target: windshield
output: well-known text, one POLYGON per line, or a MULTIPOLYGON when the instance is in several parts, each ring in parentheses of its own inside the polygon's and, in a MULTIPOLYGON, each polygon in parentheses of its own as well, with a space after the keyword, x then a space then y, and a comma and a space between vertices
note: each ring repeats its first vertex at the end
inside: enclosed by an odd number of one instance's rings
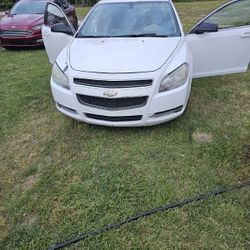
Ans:
POLYGON ((80 29, 76 37, 138 37, 142 36, 149 37, 168 37, 179 36, 181 35, 174 11, 169 3, 165 1, 158 2, 154 1, 155 2, 133 2, 111 3, 105 3, 97 5, 92 11, 80 29))
POLYGON ((18 2, 12 9, 11 8, 10 15, 25 14, 44 14, 45 9, 46 5, 46 2, 32 1, 26 1, 24 2, 18 2))

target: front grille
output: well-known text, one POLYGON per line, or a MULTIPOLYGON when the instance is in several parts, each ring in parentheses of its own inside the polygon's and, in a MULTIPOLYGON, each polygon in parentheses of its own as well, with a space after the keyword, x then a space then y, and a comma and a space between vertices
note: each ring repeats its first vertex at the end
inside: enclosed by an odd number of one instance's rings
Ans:
POLYGON ((4 30, 0 31, 0 36, 4 38, 22 37, 24 37, 31 36, 32 34, 32 32, 27 30, 4 30))
POLYGON ((140 87, 151 86, 152 84, 152 80, 143 80, 119 81, 112 81, 98 80, 86 79, 74 78, 74 83, 79 85, 83 85, 95 87, 110 88, 125 88, 140 87))
POLYGON ((147 101, 148 97, 147 96, 137 97, 114 98, 106 98, 90 96, 77 94, 77 97, 80 103, 85 105, 103 109, 112 110, 129 109, 141 107, 145 105, 147 101))
POLYGON ((98 115, 86 113, 85 115, 89 118, 99 120, 114 122, 122 122, 133 121, 137 121, 142 119, 142 116, 141 115, 131 116, 114 116, 114 117, 98 115))

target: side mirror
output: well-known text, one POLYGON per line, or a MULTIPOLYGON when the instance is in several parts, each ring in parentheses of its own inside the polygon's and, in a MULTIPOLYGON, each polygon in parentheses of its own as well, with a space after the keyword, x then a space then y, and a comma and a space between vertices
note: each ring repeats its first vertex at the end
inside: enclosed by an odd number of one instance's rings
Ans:
POLYGON ((74 35, 73 32, 70 27, 68 27, 63 23, 56 23, 58 24, 54 24, 51 28, 51 31, 57 33, 62 33, 73 36, 74 35))
POLYGON ((218 30, 218 26, 217 24, 202 22, 202 23, 195 27, 190 33, 198 34, 202 34, 208 32, 217 32, 218 30))

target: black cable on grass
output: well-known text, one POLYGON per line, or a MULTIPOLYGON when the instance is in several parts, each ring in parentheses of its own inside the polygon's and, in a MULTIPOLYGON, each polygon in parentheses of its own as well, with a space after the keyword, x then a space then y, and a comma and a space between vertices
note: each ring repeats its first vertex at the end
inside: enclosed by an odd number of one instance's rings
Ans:
POLYGON ((175 203, 163 205, 163 206, 144 211, 135 215, 130 216, 122 220, 115 222, 114 223, 105 225, 96 229, 85 232, 71 239, 65 241, 61 243, 58 243, 50 247, 49 250, 51 250, 60 249, 71 245, 85 239, 111 230, 116 229, 124 225, 137 220, 144 217, 152 215, 157 213, 186 205, 196 201, 199 201, 204 200, 212 196, 216 196, 233 190, 238 189, 245 187, 250 186, 250 179, 249 181, 241 182, 230 186, 224 187, 222 187, 214 191, 209 192, 205 193, 192 197, 181 200, 175 203))

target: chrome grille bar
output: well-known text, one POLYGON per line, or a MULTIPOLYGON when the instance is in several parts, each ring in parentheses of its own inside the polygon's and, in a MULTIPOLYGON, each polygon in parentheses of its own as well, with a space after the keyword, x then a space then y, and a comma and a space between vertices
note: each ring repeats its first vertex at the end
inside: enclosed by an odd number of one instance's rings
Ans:
POLYGON ((19 37, 26 37, 32 35, 32 32, 27 30, 3 30, 1 31, 0 32, 0 36, 4 38, 19 37))

